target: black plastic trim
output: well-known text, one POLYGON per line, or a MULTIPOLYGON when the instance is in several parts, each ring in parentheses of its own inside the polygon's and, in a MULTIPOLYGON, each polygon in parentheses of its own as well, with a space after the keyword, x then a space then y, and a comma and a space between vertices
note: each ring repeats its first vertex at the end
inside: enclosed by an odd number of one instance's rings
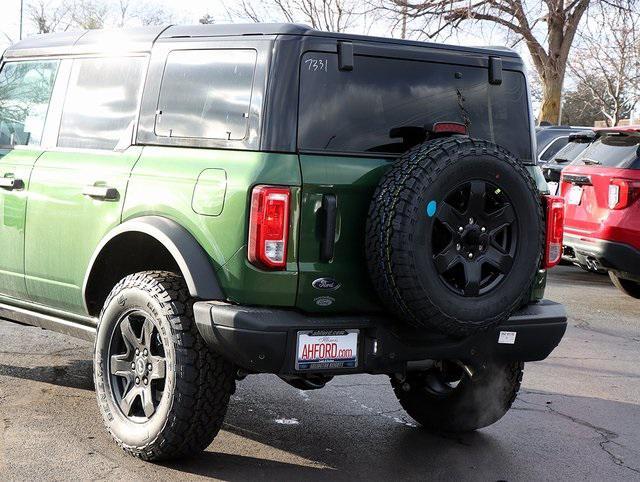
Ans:
POLYGON ((586 259, 591 258, 597 260, 602 267, 637 276, 640 276, 640 250, 626 244, 622 243, 594 238, 582 237, 569 234, 564 234, 563 245, 572 248, 579 263, 586 264, 586 259))
POLYGON ((322 232, 320 244, 320 261, 327 262, 334 258, 336 229, 337 219, 337 199, 335 194, 324 194, 322 198, 322 206, 321 210, 322 214, 322 232))
POLYGON ((438 359, 455 359, 480 367, 488 360, 495 358, 513 361, 534 361, 546 358, 559 343, 565 332, 568 323, 563 305, 546 300, 526 306, 496 328, 462 339, 458 339, 404 327, 387 318, 374 316, 338 316, 326 317, 306 315, 297 311, 232 305, 219 302, 199 302, 194 305, 194 314, 199 331, 209 346, 242 368, 254 372, 282 374, 299 374, 295 368, 296 333, 300 330, 334 330, 357 329, 361 331, 358 363, 357 368, 321 371, 326 374, 365 373, 392 373, 405 371, 409 362, 438 359), (497 343, 501 331, 516 332, 514 344, 497 343))
POLYGON ((143 233, 152 237, 162 244, 170 253, 180 269, 189 290, 191 296, 201 299, 214 300, 225 300, 224 294, 218 282, 214 268, 208 255, 189 231, 175 221, 159 216, 144 216, 129 220, 121 224, 108 233, 95 250, 90 261, 83 284, 82 291, 86 309, 88 314, 90 312, 86 305, 86 296, 87 288, 95 262, 102 251, 109 242, 124 233, 137 232, 143 233))

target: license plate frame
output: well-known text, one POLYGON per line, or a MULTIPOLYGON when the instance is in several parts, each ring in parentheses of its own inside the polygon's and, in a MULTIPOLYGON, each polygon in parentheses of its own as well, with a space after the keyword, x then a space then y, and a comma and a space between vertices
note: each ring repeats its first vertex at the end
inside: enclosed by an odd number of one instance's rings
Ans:
POLYGON ((574 205, 578 205, 581 203, 581 199, 583 194, 583 190, 582 186, 576 185, 572 185, 568 192, 567 199, 567 204, 574 205))
POLYGON ((354 369, 358 367, 358 357, 360 337, 360 329, 339 329, 337 330, 299 330, 296 335, 295 370, 300 371, 354 369))

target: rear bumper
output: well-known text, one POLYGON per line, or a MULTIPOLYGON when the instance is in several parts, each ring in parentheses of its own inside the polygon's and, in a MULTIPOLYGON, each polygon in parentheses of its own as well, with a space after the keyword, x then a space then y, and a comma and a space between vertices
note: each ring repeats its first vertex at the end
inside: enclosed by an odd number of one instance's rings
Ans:
POLYGON ((565 248, 565 258, 585 266, 590 266, 595 262, 597 267, 622 273, 628 273, 634 276, 640 275, 640 251, 630 245, 601 239, 578 236, 570 234, 565 234, 563 241, 565 248))
POLYGON ((473 366, 481 366, 488 360, 497 358, 512 361, 533 361, 545 359, 559 343, 565 332, 568 323, 563 305, 545 300, 526 306, 496 328, 462 339, 454 339, 441 335, 425 333, 421 330, 399 328, 387 319, 361 316, 325 317, 307 316, 296 311, 232 305, 216 302, 199 302, 194 305, 194 314, 199 331, 210 347, 240 367, 251 372, 290 375, 306 373, 295 370, 297 332, 301 330, 337 330, 356 329, 360 330, 357 367, 315 371, 326 374, 367 373, 402 373, 411 363, 425 360, 456 359, 473 366), (515 332, 514 344, 498 343, 500 332, 515 332))

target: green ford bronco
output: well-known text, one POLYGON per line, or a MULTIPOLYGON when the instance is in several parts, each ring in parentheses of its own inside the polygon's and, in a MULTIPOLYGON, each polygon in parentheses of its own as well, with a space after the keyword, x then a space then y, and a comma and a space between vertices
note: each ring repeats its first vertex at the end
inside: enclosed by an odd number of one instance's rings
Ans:
POLYGON ((254 373, 271 373, 300 390, 320 389, 335 376, 359 373, 388 375, 402 408, 426 429, 466 432, 486 426, 503 417, 517 395, 525 362, 544 359, 557 346, 567 328, 564 307, 543 298, 547 270, 560 259, 563 203, 549 194, 535 159, 534 126, 522 60, 510 50, 471 48, 321 32, 299 25, 255 25, 174 26, 46 35, 16 43, 3 54, 0 70, 0 318, 94 340, 94 383, 105 426, 120 447, 148 461, 183 456, 206 449, 220 429, 236 381, 254 373))

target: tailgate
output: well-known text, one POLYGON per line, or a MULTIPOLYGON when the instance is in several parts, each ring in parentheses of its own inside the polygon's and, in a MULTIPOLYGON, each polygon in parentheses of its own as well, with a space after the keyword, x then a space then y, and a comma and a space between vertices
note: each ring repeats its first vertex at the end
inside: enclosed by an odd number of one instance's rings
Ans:
POLYGON ((370 201, 379 179, 391 161, 383 159, 367 158, 300 155, 303 184, 302 191, 299 248, 299 273, 297 307, 307 312, 360 312, 375 311, 379 310, 377 299, 369 280, 365 256, 365 227, 370 201), (332 229, 333 205, 335 201, 335 229, 332 229), (325 256, 332 250, 332 257, 325 256))
POLYGON ((579 166, 580 168, 568 168, 563 171, 563 177, 562 194, 565 199, 565 224, 568 231, 583 235, 591 235, 597 232, 606 221, 610 213, 608 206, 608 192, 610 181, 619 170, 611 168, 579 166))

